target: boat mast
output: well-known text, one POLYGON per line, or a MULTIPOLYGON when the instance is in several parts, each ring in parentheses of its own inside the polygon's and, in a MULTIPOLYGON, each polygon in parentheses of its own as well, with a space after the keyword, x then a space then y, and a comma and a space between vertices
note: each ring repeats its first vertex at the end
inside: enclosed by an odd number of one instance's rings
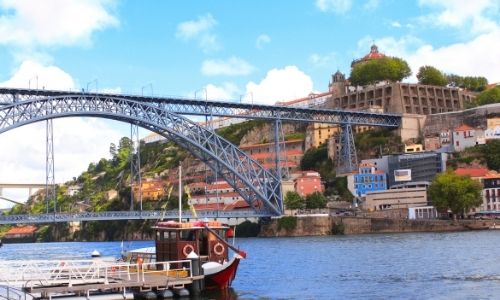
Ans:
POLYGON ((179 166, 179 223, 181 223, 182 219, 182 183, 181 179, 182 175, 182 167, 180 163, 179 166))

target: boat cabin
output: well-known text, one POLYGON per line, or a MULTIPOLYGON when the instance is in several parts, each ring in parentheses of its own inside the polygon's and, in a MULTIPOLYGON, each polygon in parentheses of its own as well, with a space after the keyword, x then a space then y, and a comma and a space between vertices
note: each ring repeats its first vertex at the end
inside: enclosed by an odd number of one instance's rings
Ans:
POLYGON ((228 249, 226 239, 233 231, 227 226, 223 225, 219 222, 186 222, 180 223, 172 221, 160 222, 154 227, 155 233, 156 261, 163 261, 184 260, 193 251, 200 257, 201 262, 211 261, 221 263, 228 260, 228 249))

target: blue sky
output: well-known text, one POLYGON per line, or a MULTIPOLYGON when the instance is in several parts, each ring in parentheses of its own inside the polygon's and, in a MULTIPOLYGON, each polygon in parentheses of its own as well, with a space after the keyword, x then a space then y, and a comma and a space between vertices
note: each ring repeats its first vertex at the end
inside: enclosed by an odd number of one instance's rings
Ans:
MULTIPOLYGON (((126 93, 164 95, 214 99, 266 103, 299 98, 313 92, 326 91, 331 76, 337 69, 349 75, 351 61, 367 53, 374 41, 382 53, 407 59, 415 75, 421 65, 432 65, 447 73, 484 76, 491 82, 500 82, 500 4, 498 0, 418 0, 414 1, 378 0, 221 1, 44 0, 0 0, 0 85, 14 87, 41 87, 56 89, 85 89, 126 93)), ((56 147, 61 181, 78 175, 90 161, 106 155, 109 143, 126 134, 128 127, 103 120, 56 120, 56 147)), ((0 170, 0 181, 43 181, 44 154, 37 141, 43 141, 43 125, 31 125, 3 134, 0 139, 0 163, 10 168, 0 170), (27 164, 26 152, 36 153, 27 164)), ((414 75, 406 81, 416 80, 414 75)))

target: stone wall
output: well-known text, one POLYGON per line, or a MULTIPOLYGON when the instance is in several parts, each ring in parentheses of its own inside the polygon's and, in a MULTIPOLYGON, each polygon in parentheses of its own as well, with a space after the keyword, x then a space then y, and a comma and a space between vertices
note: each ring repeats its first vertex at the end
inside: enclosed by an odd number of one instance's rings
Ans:
POLYGON ((464 124, 468 125, 475 128, 483 129, 483 130, 487 128, 487 117, 493 117, 500 116, 500 104, 490 104, 492 105, 487 105, 462 111, 428 115, 425 121, 424 130, 424 136, 434 136, 445 130, 451 130, 464 124))
POLYGON ((267 224, 262 225, 259 236, 264 237, 277 237, 318 236, 331 235, 334 227, 343 227, 344 234, 388 233, 411 232, 434 232, 461 231, 483 229, 494 225, 496 220, 460 220, 456 222, 452 220, 417 220, 399 219, 377 218, 343 217, 334 217, 324 215, 320 216, 298 216, 296 229, 288 231, 284 229, 278 230, 278 218, 273 219, 267 224))

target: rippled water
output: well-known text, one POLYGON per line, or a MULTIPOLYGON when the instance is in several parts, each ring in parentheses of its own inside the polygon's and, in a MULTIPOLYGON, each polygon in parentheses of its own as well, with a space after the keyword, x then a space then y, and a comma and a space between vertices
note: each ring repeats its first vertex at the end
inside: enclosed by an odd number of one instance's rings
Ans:
MULTIPOLYGON (((386 299, 390 298, 403 299, 500 299, 500 231, 478 231, 476 232, 395 234, 290 238, 265 238, 237 239, 237 244, 248 253, 248 259, 241 262, 236 280, 233 284, 234 293, 227 298, 250 299, 386 299)), ((33 259, 88 258, 93 249, 97 249, 105 256, 117 256, 120 251, 120 242, 87 242, 83 243, 9 244, 0 249, 0 259, 33 259)), ((154 245, 151 241, 135 242, 125 242, 125 247, 136 248, 154 245)))

